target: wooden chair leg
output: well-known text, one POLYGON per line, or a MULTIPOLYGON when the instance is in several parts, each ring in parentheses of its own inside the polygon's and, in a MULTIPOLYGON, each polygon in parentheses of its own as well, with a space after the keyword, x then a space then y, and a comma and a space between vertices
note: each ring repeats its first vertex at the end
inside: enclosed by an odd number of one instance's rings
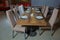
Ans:
POLYGON ((12 38, 15 38, 18 33, 17 31, 15 35, 13 30, 12 32, 12 38))
POLYGON ((24 36, 25 40, 26 40, 26 33, 24 31, 24 36))
POLYGON ((14 38, 14 31, 12 31, 12 38, 14 38))
POLYGON ((44 30, 43 31, 40 27, 39 30, 39 35, 41 36, 43 34, 44 30))
POLYGON ((51 36, 55 35, 54 34, 54 30, 51 29, 51 36))
POLYGON ((51 36, 53 36, 55 32, 56 31, 52 30, 51 36))

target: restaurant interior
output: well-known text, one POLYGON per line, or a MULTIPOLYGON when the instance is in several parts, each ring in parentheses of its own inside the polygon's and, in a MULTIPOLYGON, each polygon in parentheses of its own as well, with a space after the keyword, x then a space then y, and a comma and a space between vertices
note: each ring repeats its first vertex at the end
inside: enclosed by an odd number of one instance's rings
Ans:
POLYGON ((60 0, 0 0, 0 40, 60 40, 60 0))

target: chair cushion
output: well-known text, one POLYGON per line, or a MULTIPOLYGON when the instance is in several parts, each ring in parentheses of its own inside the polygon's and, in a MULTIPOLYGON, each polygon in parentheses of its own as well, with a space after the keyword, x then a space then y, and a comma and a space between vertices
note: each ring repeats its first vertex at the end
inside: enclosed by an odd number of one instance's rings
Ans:
POLYGON ((12 29, 15 31, 25 32, 25 27, 22 27, 21 25, 17 25, 12 29))

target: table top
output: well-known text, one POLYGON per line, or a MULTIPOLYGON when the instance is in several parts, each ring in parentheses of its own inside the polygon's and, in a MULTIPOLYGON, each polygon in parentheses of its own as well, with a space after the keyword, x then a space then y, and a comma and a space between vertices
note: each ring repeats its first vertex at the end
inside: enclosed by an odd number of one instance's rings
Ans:
MULTIPOLYGON (((28 19, 24 19, 26 20, 21 19, 17 20, 17 24, 19 25, 23 25, 30 26, 28 25, 35 26, 47 26, 47 22, 46 22, 45 18, 39 20, 34 17, 35 16, 32 16, 28 19)), ((40 16, 42 16, 42 13, 39 13, 40 16)), ((26 15, 27 15, 27 14, 26 13, 26 15)))

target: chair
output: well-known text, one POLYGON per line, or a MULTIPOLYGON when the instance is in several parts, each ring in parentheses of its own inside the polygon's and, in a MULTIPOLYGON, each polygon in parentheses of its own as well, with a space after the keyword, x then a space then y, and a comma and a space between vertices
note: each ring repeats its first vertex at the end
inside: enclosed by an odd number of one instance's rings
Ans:
POLYGON ((49 23, 51 27, 51 32, 54 26, 54 24, 56 20, 58 13, 58 9, 54 8, 52 15, 49 21, 49 23))
POLYGON ((46 6, 44 14, 43 14, 46 19, 47 13, 48 15, 49 8, 50 7, 46 6))
POLYGON ((12 34, 13 38, 15 37, 14 32, 21 32, 25 33, 25 27, 20 26, 22 25, 17 25, 12 12, 11 11, 13 10, 8 10, 7 12, 6 10, 7 17, 11 26, 12 30, 13 30, 12 34))
POLYGON ((20 5, 18 8, 20 15, 24 14, 24 10, 23 5, 20 5))
POLYGON ((44 14, 46 6, 42 6, 41 12, 44 14))
POLYGON ((14 12, 15 20, 17 20, 19 19, 19 16, 17 8, 16 7, 12 9, 13 14, 14 12))

